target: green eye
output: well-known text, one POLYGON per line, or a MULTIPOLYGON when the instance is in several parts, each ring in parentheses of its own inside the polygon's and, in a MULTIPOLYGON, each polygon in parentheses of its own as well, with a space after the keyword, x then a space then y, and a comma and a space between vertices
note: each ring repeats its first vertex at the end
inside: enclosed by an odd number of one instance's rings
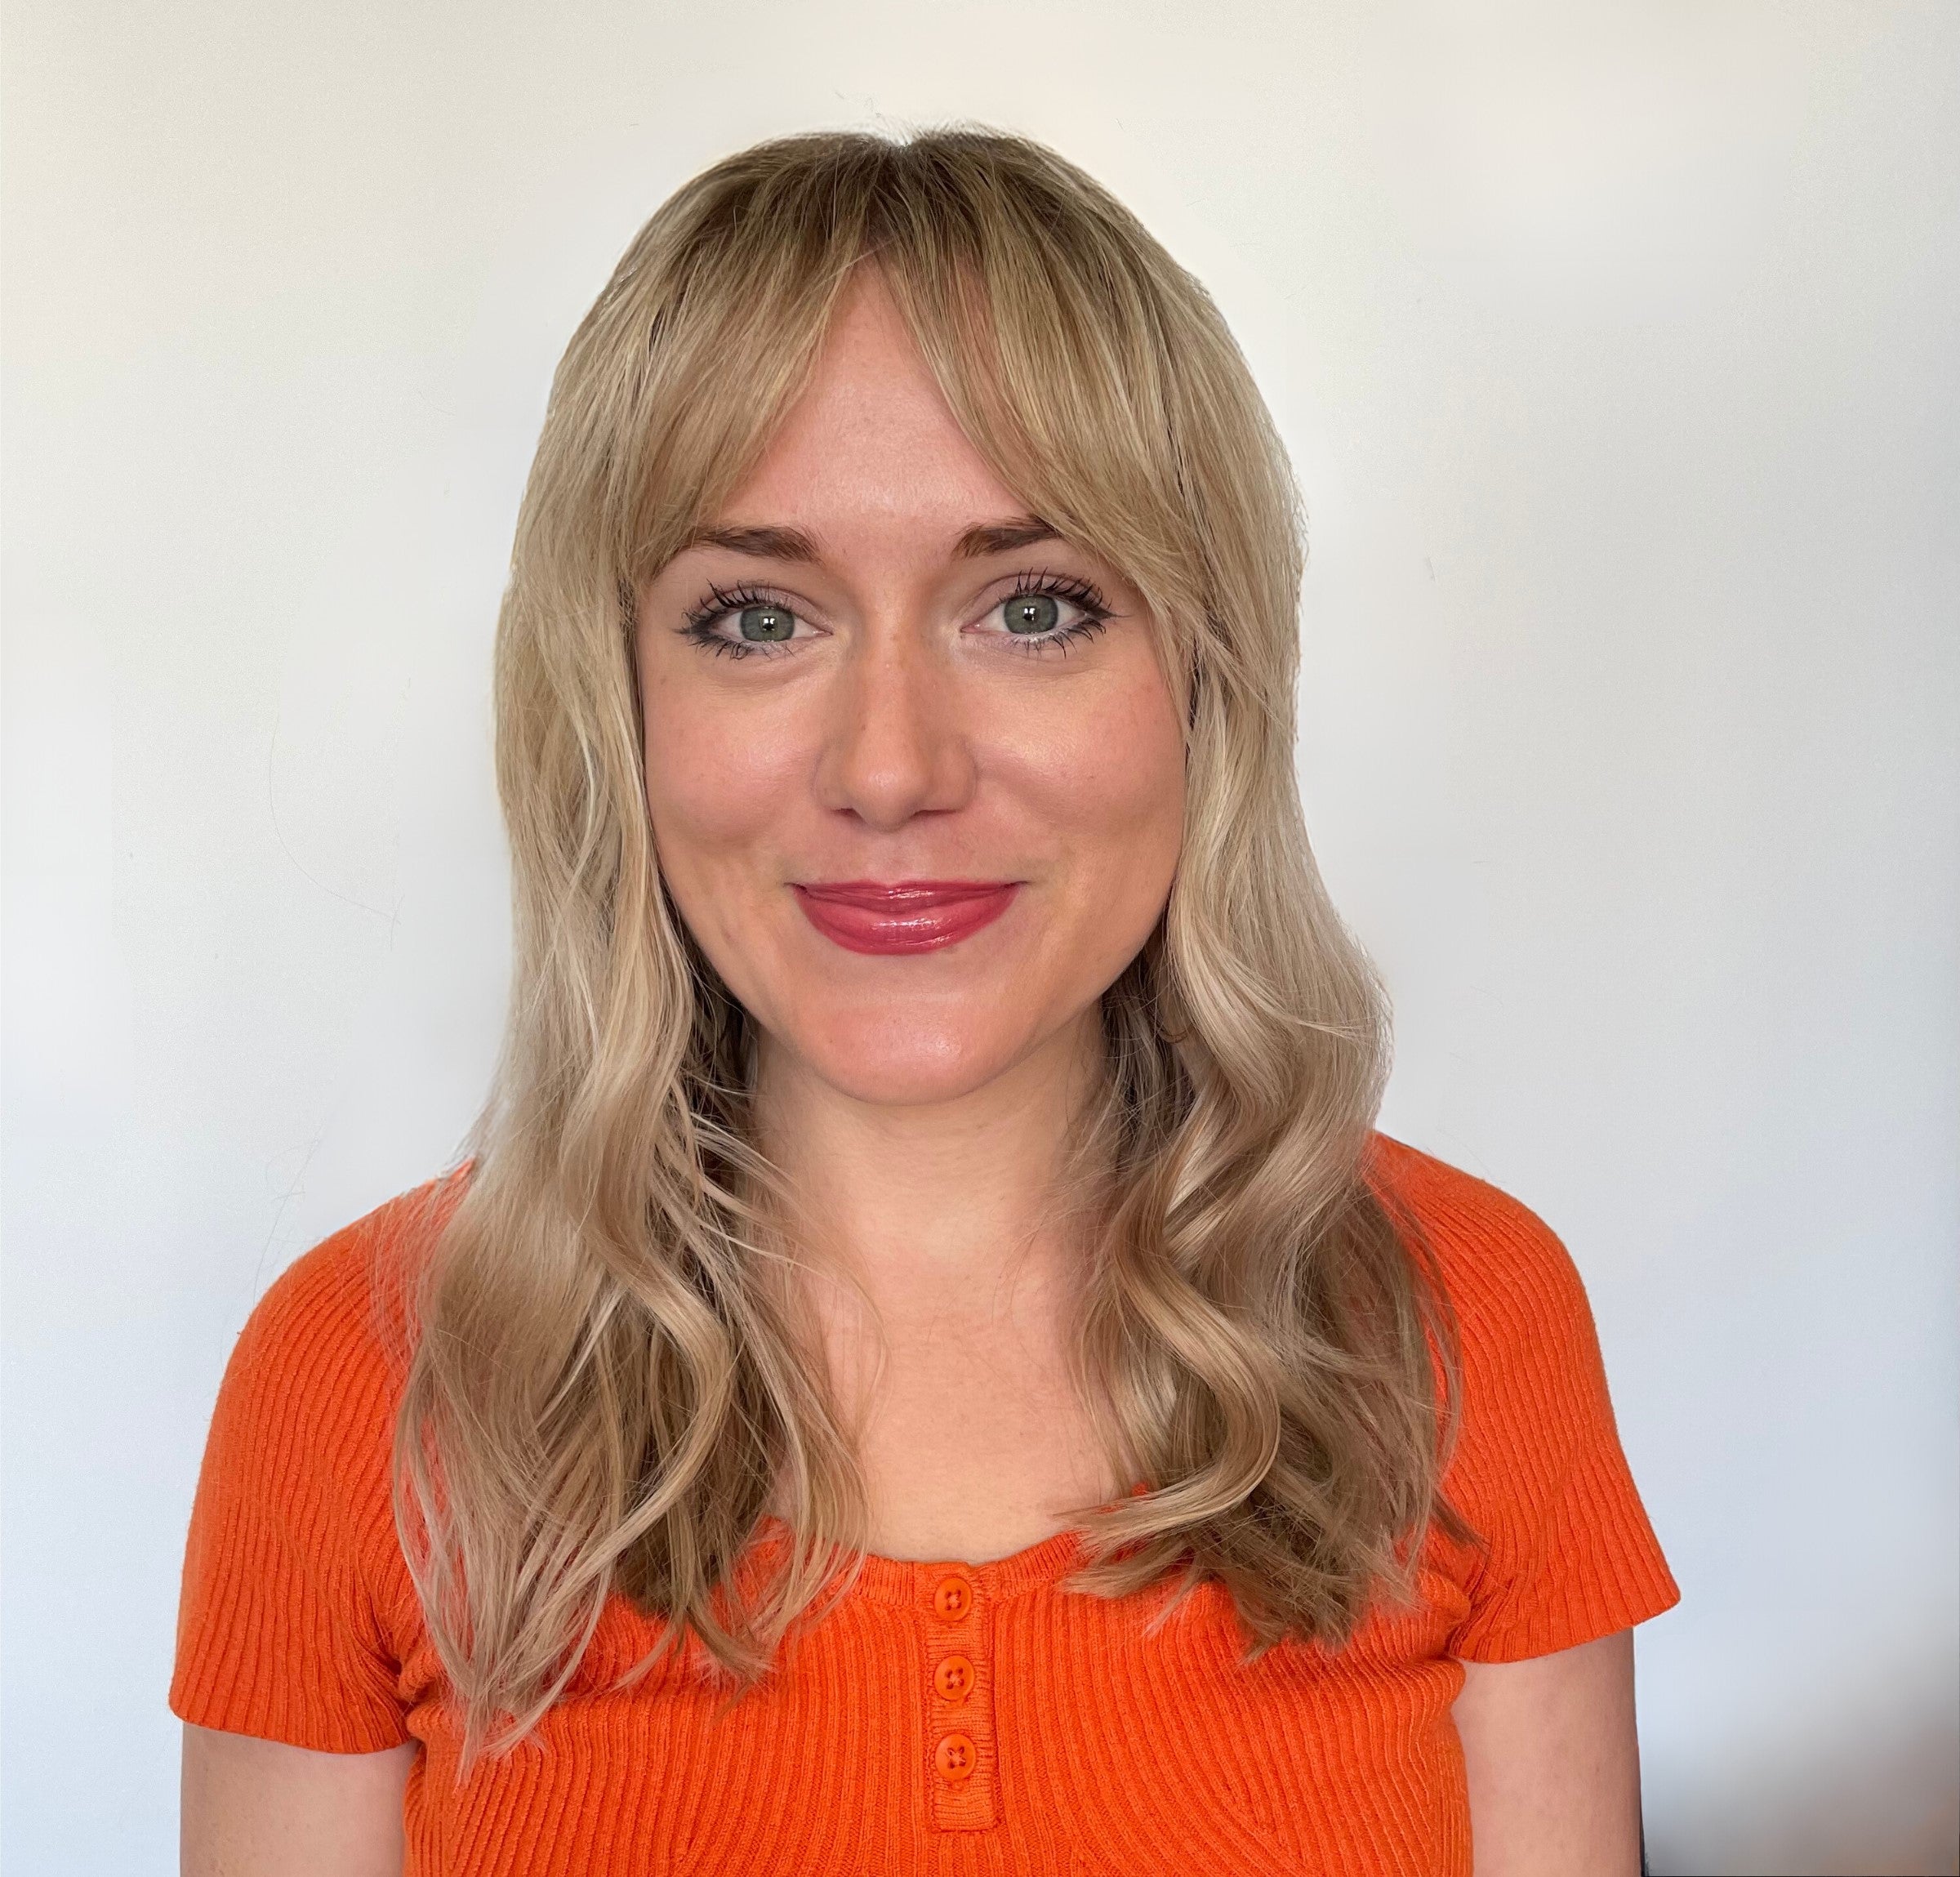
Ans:
POLYGON ((738 617, 741 633, 744 640, 771 642, 787 640, 794 635, 795 615, 786 608, 771 604, 756 604, 742 608, 738 617))
POLYGON ((1059 621, 1059 604, 1052 595, 1039 593, 1016 595, 1004 604, 1003 614, 1009 632, 1024 635, 1053 631, 1059 621))

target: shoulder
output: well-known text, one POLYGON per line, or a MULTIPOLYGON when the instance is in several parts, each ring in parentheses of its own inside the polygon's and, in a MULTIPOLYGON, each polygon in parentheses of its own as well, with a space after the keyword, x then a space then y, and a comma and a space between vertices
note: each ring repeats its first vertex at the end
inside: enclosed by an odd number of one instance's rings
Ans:
POLYGON ((1444 1489, 1477 1536, 1465 1549, 1437 1538, 1432 1558, 1460 1587, 1463 1613, 1450 1633, 1450 1652, 1477 1661, 1507 1661, 1552 1653, 1648 1619, 1680 1599, 1641 1500, 1620 1442, 1590 1303, 1578 1268, 1557 1235, 1528 1207, 1483 1180, 1379 1135, 1371 1148, 1369 1179, 1451 1306, 1459 1358, 1460 1413, 1444 1489))
POLYGON ((248 1315, 227 1365, 212 1427, 212 1460, 219 1465, 263 1465, 270 1451, 302 1447, 336 1473, 372 1474, 376 1451, 385 1453, 408 1363, 414 1285, 461 1193, 465 1175, 456 1172, 397 1196, 330 1236, 298 1258, 274 1281, 248 1315))
POLYGON ((1526 1205, 1488 1183, 1399 1142, 1377 1135, 1371 1156, 1370 1179, 1449 1306, 1459 1364, 1461 1419, 1451 1478, 1454 1487, 1479 1500, 1519 1492, 1532 1479, 1544 1483, 1586 1444, 1611 1438, 1612 1416, 1600 1344, 1584 1282, 1571 1255, 1552 1228, 1526 1205))
POLYGON ((392 1480, 394 1425, 408 1362, 408 1300, 461 1186, 453 1175, 386 1202, 304 1254, 275 1280, 248 1316, 220 1385, 186 1537, 172 1705, 180 1718, 202 1726, 336 1752, 375 1751, 406 1739, 395 1673, 418 1630, 416 1603, 395 1530, 392 1480))
POLYGON ((1558 1326, 1574 1327, 1581 1318, 1590 1327, 1589 1309, 1581 1275, 1565 1245, 1544 1220, 1520 1201, 1479 1178, 1379 1133, 1371 1142, 1367 1170, 1370 1184, 1406 1232, 1410 1228, 1433 1262, 1434 1273, 1459 1318, 1468 1357, 1472 1344, 1517 1342, 1558 1326))
POLYGON ((1599 1340, 1584 1283, 1570 1253, 1554 1232, 1527 1206, 1486 1182, 1398 1142, 1375 1137, 1370 1181, 1431 1270, 1450 1309, 1459 1361, 1461 1421, 1447 1482, 1453 1497, 1481 1525, 1536 1522, 1575 1469, 1595 1463, 1624 1471, 1599 1340))

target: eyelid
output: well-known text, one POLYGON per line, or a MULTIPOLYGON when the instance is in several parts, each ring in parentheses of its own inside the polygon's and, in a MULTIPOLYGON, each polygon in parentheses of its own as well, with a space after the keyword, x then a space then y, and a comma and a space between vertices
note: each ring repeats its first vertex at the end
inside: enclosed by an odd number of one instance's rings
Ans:
POLYGON ((1088 576, 1043 568, 1024 567, 1004 574, 987 583, 981 591, 1005 598, 1020 592, 1055 591, 1071 597, 1082 596, 1102 607, 1108 604, 1100 584, 1088 576))
POLYGON ((815 627, 804 602, 786 592, 745 582, 728 588, 711 582, 708 593, 687 612, 675 631, 693 644, 714 653, 737 658, 782 656, 799 639, 822 635, 822 627, 804 635, 793 632, 790 640, 748 640, 727 636, 716 627, 729 616, 751 606, 772 606, 789 613, 799 625, 815 627))
MULTIPOLYGON (((1095 582, 1077 575, 1023 570, 989 583, 978 604, 974 622, 987 617, 1009 600, 1024 594, 1046 594, 1076 607, 1086 620, 1102 626, 1119 615, 1095 582)), ((1049 637, 1059 637, 1064 627, 1049 637)))
POLYGON ((705 594, 684 616, 690 623, 710 619, 753 605, 774 605, 792 613, 800 619, 808 620, 810 609, 806 602, 786 591, 745 580, 727 588, 712 582, 705 594))

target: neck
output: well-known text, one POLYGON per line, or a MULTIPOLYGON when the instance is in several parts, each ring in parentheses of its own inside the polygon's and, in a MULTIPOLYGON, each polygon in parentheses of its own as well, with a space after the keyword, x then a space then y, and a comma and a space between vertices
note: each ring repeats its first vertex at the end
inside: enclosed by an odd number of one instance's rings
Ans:
POLYGON ((1058 1181, 1070 1125, 1105 1073, 1100 1021, 1093 1006, 1076 1023, 987 1084, 947 1101, 892 1107, 861 1101, 817 1077, 798 1059, 765 1039, 760 1063, 757 1108, 763 1141, 798 1198, 804 1251, 814 1271, 847 1270, 886 1321, 997 1306, 1000 1282, 1050 1283, 1067 1273, 1076 1248, 1058 1219, 1058 1181))

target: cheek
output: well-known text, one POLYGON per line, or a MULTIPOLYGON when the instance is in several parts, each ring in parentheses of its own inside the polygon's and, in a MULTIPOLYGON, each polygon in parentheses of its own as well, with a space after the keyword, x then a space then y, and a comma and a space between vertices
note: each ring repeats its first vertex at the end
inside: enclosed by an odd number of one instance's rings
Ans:
POLYGON ((771 902, 786 834, 808 770, 796 724, 760 721, 753 703, 706 685, 679 681, 644 693, 643 754, 649 818, 659 870, 681 920, 735 996, 767 1021, 783 1020, 773 991, 783 979, 777 927, 782 909, 771 902))
POLYGON ((698 687, 654 684, 644 698, 644 757, 649 813, 663 864, 671 869, 706 868, 746 847, 780 818, 796 764, 796 739, 787 726, 758 724, 752 711, 732 710, 698 687))
POLYGON ((1072 851, 1068 877, 1077 917, 1108 929, 1111 944, 1140 943, 1163 907, 1182 844, 1185 789, 1185 748, 1174 706, 1153 666, 1115 685, 1094 710, 1060 716, 1027 771, 1031 793, 1038 797, 1043 818, 1072 851))

